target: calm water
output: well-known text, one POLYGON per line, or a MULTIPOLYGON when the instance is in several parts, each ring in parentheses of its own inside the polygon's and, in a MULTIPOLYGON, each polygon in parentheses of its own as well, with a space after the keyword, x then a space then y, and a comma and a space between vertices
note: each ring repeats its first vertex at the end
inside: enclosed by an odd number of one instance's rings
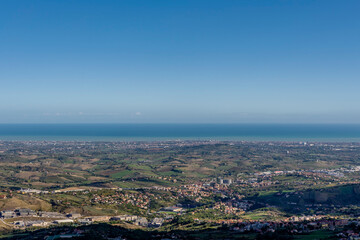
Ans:
POLYGON ((360 125, 302 124, 202 124, 0 124, 0 140, 54 140, 75 141, 90 140, 88 141, 143 140, 165 140, 188 139, 217 140, 240 140, 263 141, 348 141, 360 142, 360 125))

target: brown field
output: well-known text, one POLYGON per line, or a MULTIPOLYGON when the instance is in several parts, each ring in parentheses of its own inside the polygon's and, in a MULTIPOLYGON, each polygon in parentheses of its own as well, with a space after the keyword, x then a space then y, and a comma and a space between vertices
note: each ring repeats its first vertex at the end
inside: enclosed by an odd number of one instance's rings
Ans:
POLYGON ((25 196, 14 197, 7 199, 0 200, 0 209, 7 210, 11 210, 17 208, 28 208, 34 210, 39 210, 46 211, 51 210, 51 205, 48 203, 42 200, 28 195, 23 195, 25 196))

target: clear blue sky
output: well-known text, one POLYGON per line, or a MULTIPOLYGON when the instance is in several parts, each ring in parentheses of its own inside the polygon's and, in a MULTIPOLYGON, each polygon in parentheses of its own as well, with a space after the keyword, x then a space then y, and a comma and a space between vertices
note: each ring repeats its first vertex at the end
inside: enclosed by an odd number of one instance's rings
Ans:
POLYGON ((246 122, 285 123, 360 123, 360 1, 356 0, 283 0, 279 1, 267 0, 142 0, 71 1, 3 0, 0 5, 0 123, 92 123, 172 122, 241 123, 246 122))

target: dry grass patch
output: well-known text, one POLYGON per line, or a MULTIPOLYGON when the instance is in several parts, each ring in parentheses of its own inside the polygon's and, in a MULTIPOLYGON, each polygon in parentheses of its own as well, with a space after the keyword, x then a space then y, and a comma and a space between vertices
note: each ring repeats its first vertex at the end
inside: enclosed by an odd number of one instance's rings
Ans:
POLYGON ((51 204, 48 203, 40 199, 31 196, 27 196, 23 195, 25 196, 21 196, 13 197, 8 199, 0 200, 0 209, 3 210, 12 210, 18 208, 28 208, 34 210, 38 210, 47 211, 51 210, 51 204))
POLYGON ((93 181, 103 181, 108 179, 104 177, 93 176, 90 176, 89 178, 88 176, 88 180, 93 181))
POLYGON ((21 172, 20 172, 16 174, 15 173, 15 177, 23 179, 29 179, 35 177, 40 177, 41 175, 41 173, 39 172, 23 171, 21 172))
POLYGON ((58 184, 52 183, 37 182, 34 182, 30 183, 34 186, 41 187, 51 187, 56 185, 58 184))

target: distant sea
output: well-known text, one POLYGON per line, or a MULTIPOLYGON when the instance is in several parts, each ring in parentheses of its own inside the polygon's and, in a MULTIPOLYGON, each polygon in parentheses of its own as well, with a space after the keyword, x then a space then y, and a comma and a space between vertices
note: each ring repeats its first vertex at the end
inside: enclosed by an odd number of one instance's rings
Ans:
POLYGON ((0 124, 0 140, 39 141, 139 141, 172 140, 213 140, 248 141, 288 141, 341 142, 360 142, 360 125, 346 124, 347 125, 335 124, 0 124))

